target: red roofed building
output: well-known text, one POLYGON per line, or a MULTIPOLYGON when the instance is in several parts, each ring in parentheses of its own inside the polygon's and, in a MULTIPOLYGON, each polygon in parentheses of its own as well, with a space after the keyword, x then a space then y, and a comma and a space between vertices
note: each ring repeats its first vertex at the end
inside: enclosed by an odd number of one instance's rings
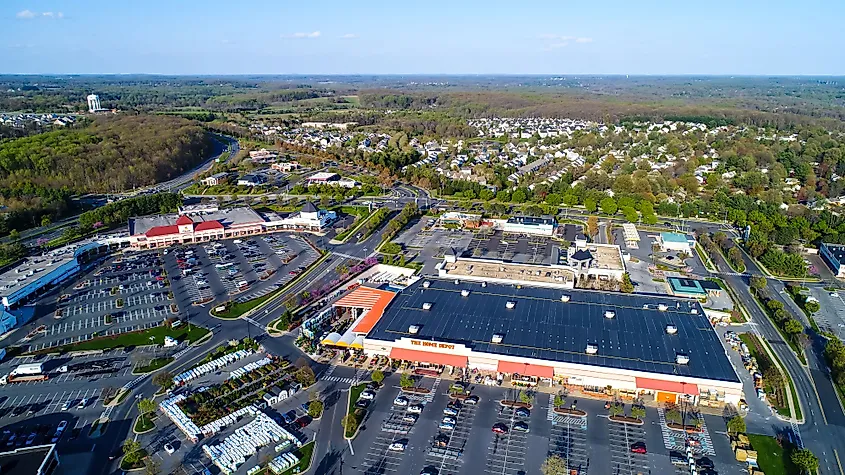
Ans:
POLYGON ((158 216, 147 218, 135 218, 134 222, 130 221, 131 246, 141 249, 159 248, 177 244, 199 243, 259 234, 265 232, 264 219, 249 208, 240 208, 213 213, 199 214, 190 217, 186 215, 172 216, 158 216))

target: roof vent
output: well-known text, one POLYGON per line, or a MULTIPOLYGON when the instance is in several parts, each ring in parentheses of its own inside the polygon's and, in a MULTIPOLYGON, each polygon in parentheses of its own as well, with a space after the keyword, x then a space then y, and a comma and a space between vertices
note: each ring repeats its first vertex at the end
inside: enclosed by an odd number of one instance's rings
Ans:
POLYGON ((506 304, 506 308, 509 309, 513 309, 515 306, 516 302, 512 301, 507 301, 506 304))
POLYGON ((612 319, 615 318, 616 314, 616 312, 612 310, 608 310, 604 312, 604 317, 608 319, 612 319))
POLYGON ((464 297, 465 297, 469 296, 470 292, 468 289, 464 289, 461 291, 461 295, 464 297))
POLYGON ((668 306, 664 304, 659 304, 658 306, 658 310, 661 311, 666 311, 668 310, 668 306))
POLYGON ((676 334, 678 330, 676 326, 672 324, 668 324, 665 329, 666 333, 672 335, 676 334))
POLYGON ((423 282, 423 287, 425 288, 429 288, 431 284, 431 282, 426 280, 426 281, 423 282))
POLYGON ((685 365, 689 363, 690 359, 688 355, 682 354, 677 354, 676 357, 676 363, 681 365, 685 365))
POLYGON ((486 282, 482 282, 481 284, 481 288, 482 286, 483 288, 487 286, 487 283, 486 282))
POLYGON ((454 283, 456 284, 454 285, 459 285, 460 282, 459 279, 455 279, 454 283))
POLYGON ((410 325, 409 330, 408 330, 410 334, 417 334, 419 331, 420 327, 417 325, 410 325))
POLYGON ((564 302, 569 302, 571 298, 569 295, 562 295, 561 297, 561 301, 564 302))
POLYGON ((692 310, 691 308, 691 313, 694 314, 698 314, 698 310, 694 308, 692 310))
POLYGON ((492 343, 497 344, 502 343, 504 335, 502 334, 497 333, 492 336, 491 341, 492 343))
POLYGON ((432 303, 430 302, 425 302, 424 304, 423 302, 422 309, 425 310, 430 310, 432 307, 432 303))
POLYGON ((592 344, 588 344, 585 350, 587 354, 592 355, 593 355, 597 354, 598 350, 598 345, 592 344))

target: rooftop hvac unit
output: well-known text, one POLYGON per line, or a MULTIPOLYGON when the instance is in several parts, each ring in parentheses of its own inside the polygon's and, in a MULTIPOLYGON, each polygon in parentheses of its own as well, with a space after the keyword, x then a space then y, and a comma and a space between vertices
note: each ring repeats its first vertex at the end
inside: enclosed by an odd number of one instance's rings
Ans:
POLYGON ((420 327, 417 325, 410 325, 409 329, 409 333, 412 334, 417 334, 419 331, 420 327))
POLYGON ((513 309, 515 306, 516 302, 512 301, 507 301, 506 304, 506 308, 509 309, 513 309))
POLYGON ((588 344, 585 350, 587 354, 592 355, 593 355, 597 354, 598 350, 598 345, 592 344, 588 344))
POLYGON ((604 312, 604 317, 608 319, 612 319, 615 318, 616 314, 615 311, 611 310, 608 310, 604 312))
POLYGON ((672 335, 676 334, 678 330, 676 326, 671 324, 668 324, 665 329, 666 333, 672 335))
POLYGON ((698 310, 694 308, 692 310, 691 308, 691 313, 694 314, 698 314, 698 310))
POLYGON ((425 302, 424 304, 423 302, 422 309, 425 310, 430 310, 432 307, 432 303, 430 302, 425 302))
POLYGON ((461 295, 464 297, 465 297, 469 296, 470 292, 468 289, 464 289, 461 291, 461 295))
POLYGON ((460 283, 459 279, 455 279, 455 282, 454 280, 455 285, 459 285, 460 283))
POLYGON ((487 286, 487 283, 486 282, 482 282, 481 284, 481 288, 482 286, 483 288, 487 286))
POLYGON ((666 311, 668 310, 668 306, 664 304, 659 304, 658 306, 658 310, 661 311, 666 311))
POLYGON ((690 359, 688 355, 682 354, 677 354, 676 357, 676 363, 678 364, 685 365, 689 363, 690 359))
POLYGON ((425 288, 429 288, 431 284, 431 282, 426 280, 426 281, 423 282, 423 287, 425 288))
POLYGON ((502 343, 504 335, 502 334, 497 334, 499 333, 492 335, 491 341, 492 343, 497 344, 502 343))
POLYGON ((562 295, 561 297, 561 301, 564 302, 569 302, 571 298, 569 295, 562 295))

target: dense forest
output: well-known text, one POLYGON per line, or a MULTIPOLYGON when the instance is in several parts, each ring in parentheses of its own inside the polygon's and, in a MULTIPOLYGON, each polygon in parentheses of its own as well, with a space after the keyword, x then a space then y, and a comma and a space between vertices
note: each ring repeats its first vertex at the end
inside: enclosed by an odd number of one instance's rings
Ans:
POLYGON ((141 115, 100 116, 84 128, 58 130, 28 137, 0 142, 0 205, 6 212, 0 226, 0 233, 7 233, 13 229, 22 229, 41 224, 45 215, 52 218, 63 216, 70 206, 70 197, 75 194, 119 192, 168 180, 195 166, 212 153, 212 141, 202 128, 187 120, 176 117, 141 115))

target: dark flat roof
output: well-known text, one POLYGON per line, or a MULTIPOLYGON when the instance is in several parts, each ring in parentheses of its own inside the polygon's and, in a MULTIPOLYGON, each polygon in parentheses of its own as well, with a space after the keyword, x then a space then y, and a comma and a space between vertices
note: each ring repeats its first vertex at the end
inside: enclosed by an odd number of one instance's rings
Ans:
POLYGON ((827 247, 830 254, 833 258, 837 260, 840 265, 845 264, 845 245, 837 244, 823 243, 823 246, 827 247))
POLYGON ((27 448, 19 448, 13 451, 4 452, 0 453, 0 473, 7 474, 33 475, 38 473, 39 469, 54 445, 47 445, 27 448))
POLYGON ((718 337, 698 301, 663 296, 552 289, 507 285, 474 283, 429 279, 430 287, 424 288, 422 279, 396 295, 367 338, 394 341, 404 337, 464 344, 474 351, 596 366, 735 382, 739 380, 718 337), (679 365, 674 362, 678 353, 690 356, 689 364, 679 365), (586 344, 595 344, 599 346, 598 355, 586 355, 586 344), (676 325, 678 331, 673 336, 665 333, 666 324, 676 325), (491 344, 494 333, 504 334, 502 344, 491 344), (408 333, 409 325, 421 325, 419 332, 413 336, 408 333), (614 310, 617 316, 611 320, 604 316, 606 310, 614 310), (433 304, 431 310, 421 310, 425 301, 433 304), (668 311, 658 311, 658 304, 668 305, 668 311), (471 291, 467 298, 460 295, 463 288, 471 291), (516 302, 514 309, 505 308, 508 301, 516 302), (566 304, 560 300, 563 294, 571 296, 566 304))

